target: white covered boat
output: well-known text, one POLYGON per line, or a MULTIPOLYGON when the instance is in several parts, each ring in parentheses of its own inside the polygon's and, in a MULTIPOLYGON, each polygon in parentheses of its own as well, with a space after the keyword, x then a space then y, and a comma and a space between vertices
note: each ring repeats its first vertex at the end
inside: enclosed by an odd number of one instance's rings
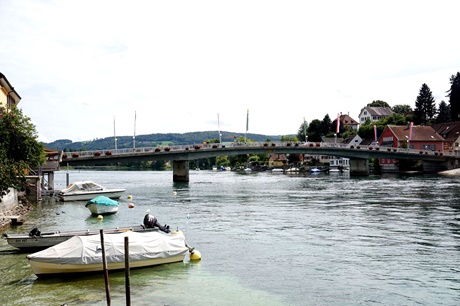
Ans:
MULTIPOLYGON (((35 228, 27 234, 9 234, 5 233, 1 236, 8 241, 6 242, 12 246, 21 250, 41 250, 55 245, 65 241, 75 236, 79 236, 100 235, 100 229, 92 229, 69 231, 54 231, 42 232, 37 228, 35 228)), ((145 232, 158 231, 157 228, 146 229, 142 226, 138 225, 139 226, 132 226, 104 229, 105 233, 115 234, 129 231, 140 232, 145 232)))
MULTIPOLYGON (((124 247, 124 238, 128 236, 129 242, 129 262, 130 268, 138 268, 143 267, 183 261, 187 253, 192 251, 186 244, 184 234, 180 232, 165 233, 160 231, 153 231, 144 233, 132 232, 128 232, 117 234, 104 234, 104 242, 107 266, 108 270, 121 270, 125 268, 124 247)), ((34 274, 38 276, 44 275, 76 273, 92 272, 103 271, 103 265, 100 235, 92 235, 90 236, 75 236, 66 241, 39 252, 34 253, 27 256, 30 265, 34 274)))
POLYGON ((72 183, 65 188, 60 191, 58 195, 60 201, 87 201, 92 199, 98 196, 102 195, 112 199, 116 199, 120 198, 122 194, 127 190, 123 188, 106 188, 92 181, 78 181, 73 183, 72 183))
POLYGON ((85 206, 89 209, 92 214, 97 215, 112 214, 117 212, 118 211, 119 203, 116 201, 105 196, 98 196, 88 201, 85 206))

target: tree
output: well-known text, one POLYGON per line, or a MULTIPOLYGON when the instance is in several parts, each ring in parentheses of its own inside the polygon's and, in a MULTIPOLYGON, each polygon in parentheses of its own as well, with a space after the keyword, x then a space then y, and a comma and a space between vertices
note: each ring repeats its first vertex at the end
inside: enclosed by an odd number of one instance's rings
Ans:
POLYGON ((317 119, 313 119, 315 120, 312 120, 307 129, 307 131, 308 141, 315 142, 320 142, 321 140, 321 135, 320 131, 321 121, 317 119))
POLYGON ((307 132, 306 134, 306 132, 308 127, 308 123, 304 120, 300 126, 297 133, 297 139, 302 141, 306 141, 307 132))
POLYGON ((392 107, 392 111, 395 113, 399 114, 404 115, 411 113, 413 111, 411 107, 412 106, 405 104, 407 105, 396 105, 392 107))
POLYGON ((449 102, 450 106, 451 118, 452 121, 458 121, 460 118, 460 72, 456 72, 458 73, 456 75, 452 75, 450 79, 451 87, 448 92, 449 102))
MULTIPOLYGON (((321 136, 327 136, 331 131, 332 133, 332 123, 331 119, 327 113, 320 124, 320 131, 319 131, 321 136)), ((334 131, 335 133, 335 130, 334 131)))
POLYGON ((437 123, 451 122, 451 112, 450 107, 445 101, 441 101, 439 105, 438 114, 435 121, 437 123))
POLYGON ((25 172, 28 169, 38 169, 45 161, 45 155, 43 143, 37 141, 38 135, 30 119, 22 114, 22 111, 14 107, 7 111, 0 107, 0 113, 3 113, 3 117, 0 117, 0 202, 2 196, 8 194, 10 188, 21 189, 26 181, 25 172))
POLYGON ((367 104, 368 107, 390 107, 390 105, 386 102, 379 100, 375 100, 371 103, 367 104))
POLYGON ((431 91, 425 82, 420 89, 420 91, 415 102, 414 119, 414 123, 416 124, 429 125, 433 120, 436 113, 436 104, 431 91))

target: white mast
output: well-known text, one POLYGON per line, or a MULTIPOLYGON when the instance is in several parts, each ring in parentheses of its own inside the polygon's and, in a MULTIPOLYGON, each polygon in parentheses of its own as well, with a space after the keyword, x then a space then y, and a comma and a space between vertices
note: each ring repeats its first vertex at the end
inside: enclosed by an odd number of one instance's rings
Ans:
POLYGON ((247 117, 246 128, 245 143, 247 142, 247 137, 248 127, 249 113, 249 109, 247 109, 247 117))
POLYGON ((117 140, 116 136, 115 121, 115 115, 114 117, 114 138, 115 150, 117 150, 117 140))
POLYGON ((136 128, 136 110, 135 112, 134 125, 134 129, 133 144, 133 151, 135 148, 135 144, 136 128))
POLYGON ((217 114, 218 116, 218 128, 219 138, 219 142, 220 146, 222 143, 221 135, 222 137, 222 135, 220 131, 220 122, 219 113, 217 114))

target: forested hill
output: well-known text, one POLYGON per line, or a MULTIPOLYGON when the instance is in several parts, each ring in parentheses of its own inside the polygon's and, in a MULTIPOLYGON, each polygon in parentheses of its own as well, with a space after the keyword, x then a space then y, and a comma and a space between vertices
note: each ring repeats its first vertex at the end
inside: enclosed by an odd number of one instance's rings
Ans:
MULTIPOLYGON (((168 146, 179 145, 188 145, 202 143, 205 141, 218 140, 219 136, 218 131, 208 131, 204 132, 192 132, 180 134, 176 133, 137 135, 135 138, 135 147, 152 147, 170 145, 168 146)), ((46 148, 65 151, 104 150, 115 148, 114 137, 108 137, 106 138, 96 139, 88 141, 74 142, 68 139, 57 140, 53 142, 44 144, 46 148)), ((279 141, 282 135, 265 135, 248 133, 246 138, 257 142, 274 141, 279 141)), ((129 148, 133 148, 133 136, 117 136, 117 149, 129 148)), ((240 136, 244 139, 246 133, 237 133, 222 131, 222 143, 229 143, 235 140, 240 140, 240 136)))

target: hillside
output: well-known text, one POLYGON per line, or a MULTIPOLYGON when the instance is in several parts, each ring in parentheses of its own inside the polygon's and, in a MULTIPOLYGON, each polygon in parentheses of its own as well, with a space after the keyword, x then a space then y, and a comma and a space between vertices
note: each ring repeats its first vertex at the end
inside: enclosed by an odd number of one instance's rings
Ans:
MULTIPOLYGON (((138 147, 153 147, 165 145, 173 146, 174 145, 187 145, 199 143, 202 143, 207 140, 218 139, 218 131, 208 131, 204 132, 173 133, 141 135, 137 135, 135 146, 138 147)), ((44 144, 46 148, 57 150, 68 151, 101 150, 114 149, 114 137, 105 137, 107 138, 96 139, 88 141, 74 142, 72 140, 66 139, 57 140, 53 142, 44 144)), ((259 142, 263 142, 268 140, 275 141, 279 141, 282 135, 265 135, 248 133, 246 138, 259 142)), ((133 147, 133 136, 117 136, 117 148, 120 149, 133 147)), ((222 142, 224 143, 233 142, 235 138, 245 137, 245 133, 238 133, 222 131, 222 142)))

